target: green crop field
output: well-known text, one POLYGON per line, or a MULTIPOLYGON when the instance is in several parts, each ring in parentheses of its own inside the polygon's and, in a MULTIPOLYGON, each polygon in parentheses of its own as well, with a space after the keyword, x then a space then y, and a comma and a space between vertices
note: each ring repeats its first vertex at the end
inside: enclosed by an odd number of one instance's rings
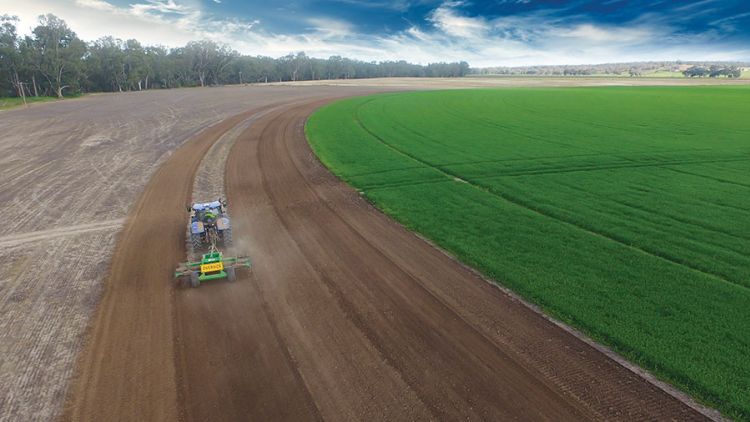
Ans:
POLYGON ((358 190, 383 211, 536 304, 709 405, 734 418, 750 420, 750 117, 750 87, 610 87, 590 88, 469 90, 377 95, 346 100, 325 107, 311 116, 306 128, 311 145, 326 166, 358 190))

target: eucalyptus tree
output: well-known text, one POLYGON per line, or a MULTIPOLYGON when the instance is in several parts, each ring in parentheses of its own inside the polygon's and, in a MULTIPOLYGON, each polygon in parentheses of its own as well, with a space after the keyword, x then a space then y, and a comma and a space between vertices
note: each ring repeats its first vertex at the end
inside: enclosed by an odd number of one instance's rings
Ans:
POLYGON ((145 83, 144 89, 149 89, 155 86, 157 87, 168 88, 174 80, 174 75, 171 66, 169 54, 169 50, 162 46, 147 46, 144 50, 146 68, 147 72, 144 83, 145 83))
POLYGON ((125 59, 124 64, 125 73, 128 90, 142 90, 144 82, 148 74, 148 70, 145 51, 142 45, 136 39, 130 39, 125 42, 123 46, 123 51, 125 59))
POLYGON ((34 65, 36 69, 46 80, 58 98, 63 98, 63 91, 67 88, 77 88, 79 83, 78 77, 81 72, 84 54, 86 50, 86 46, 67 25, 63 20, 51 14, 39 16, 39 25, 32 30, 33 35, 32 46, 34 50, 34 65))
POLYGON ((87 84, 87 88, 93 91, 122 91, 126 82, 125 63, 126 58, 123 49, 123 41, 110 36, 106 36, 99 39, 89 45, 89 50, 85 60, 86 64, 87 84))
POLYGON ((18 47, 18 38, 16 29, 16 25, 18 18, 14 16, 2 15, 0 18, 0 95, 7 94, 14 91, 18 96, 22 96, 22 86, 19 77, 19 69, 21 65, 21 57, 18 47))

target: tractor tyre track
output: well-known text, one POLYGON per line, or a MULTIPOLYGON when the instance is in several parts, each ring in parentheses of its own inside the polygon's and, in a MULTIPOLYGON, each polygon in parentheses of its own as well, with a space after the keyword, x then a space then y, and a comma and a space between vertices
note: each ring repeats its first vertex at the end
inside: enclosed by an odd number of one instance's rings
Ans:
POLYGON ((195 174, 200 161, 212 144, 223 134, 256 112, 251 111, 228 118, 196 134, 159 167, 128 216, 114 253, 105 293, 90 326, 89 341, 79 359, 78 370, 62 416, 62 420, 175 420, 178 416, 174 358, 172 289, 171 276, 175 263, 184 260, 184 215, 174 211, 183 209, 189 198, 195 174))

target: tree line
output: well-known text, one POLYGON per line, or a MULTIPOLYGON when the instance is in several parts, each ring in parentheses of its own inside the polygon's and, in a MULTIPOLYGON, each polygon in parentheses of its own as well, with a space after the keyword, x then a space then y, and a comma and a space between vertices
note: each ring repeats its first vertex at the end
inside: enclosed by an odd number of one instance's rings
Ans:
POLYGON ((678 73, 682 72, 684 76, 710 76, 714 73, 713 77, 723 76, 730 77, 741 77, 741 68, 750 66, 750 64, 740 62, 694 62, 672 61, 653 61, 647 62, 610 63, 587 65, 547 65, 504 67, 489 67, 470 70, 472 74, 482 75, 533 76, 583 76, 598 75, 629 76, 636 77, 655 72, 662 71, 678 73), (688 65, 692 66, 685 70, 688 65))
POLYGON ((714 78, 719 77, 736 78, 740 78, 742 74, 742 69, 738 66, 714 65, 709 66, 693 66, 682 72, 685 77, 707 77, 714 78))
POLYGON ((144 45, 134 39, 123 40, 108 36, 92 42, 83 42, 68 26, 65 21, 51 14, 39 16, 39 23, 28 36, 18 36, 16 16, 0 15, 0 96, 54 96, 90 92, 111 92, 213 85, 285 81, 387 77, 463 77, 469 72, 469 63, 432 63, 425 66, 398 61, 367 62, 334 55, 327 59, 311 58, 301 51, 278 58, 242 55, 228 46, 211 41, 194 41, 178 48, 144 45))

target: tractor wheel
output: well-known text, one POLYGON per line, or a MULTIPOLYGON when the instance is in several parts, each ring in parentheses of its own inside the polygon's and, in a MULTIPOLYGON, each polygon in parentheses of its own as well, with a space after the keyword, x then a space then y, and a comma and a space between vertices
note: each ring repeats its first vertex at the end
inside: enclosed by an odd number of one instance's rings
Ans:
POLYGON ((197 287, 200 285, 199 274, 197 271, 195 271, 191 273, 190 278, 190 283, 191 287, 197 287))
POLYGON ((234 282, 236 279, 236 272, 234 267, 230 267, 226 269, 226 271, 227 275, 230 282, 234 282))
POLYGON ((191 234, 191 243, 194 253, 200 251, 202 247, 202 242, 200 234, 191 234))
POLYGON ((232 230, 230 229, 225 229, 222 233, 224 245, 228 247, 232 245, 232 230))

